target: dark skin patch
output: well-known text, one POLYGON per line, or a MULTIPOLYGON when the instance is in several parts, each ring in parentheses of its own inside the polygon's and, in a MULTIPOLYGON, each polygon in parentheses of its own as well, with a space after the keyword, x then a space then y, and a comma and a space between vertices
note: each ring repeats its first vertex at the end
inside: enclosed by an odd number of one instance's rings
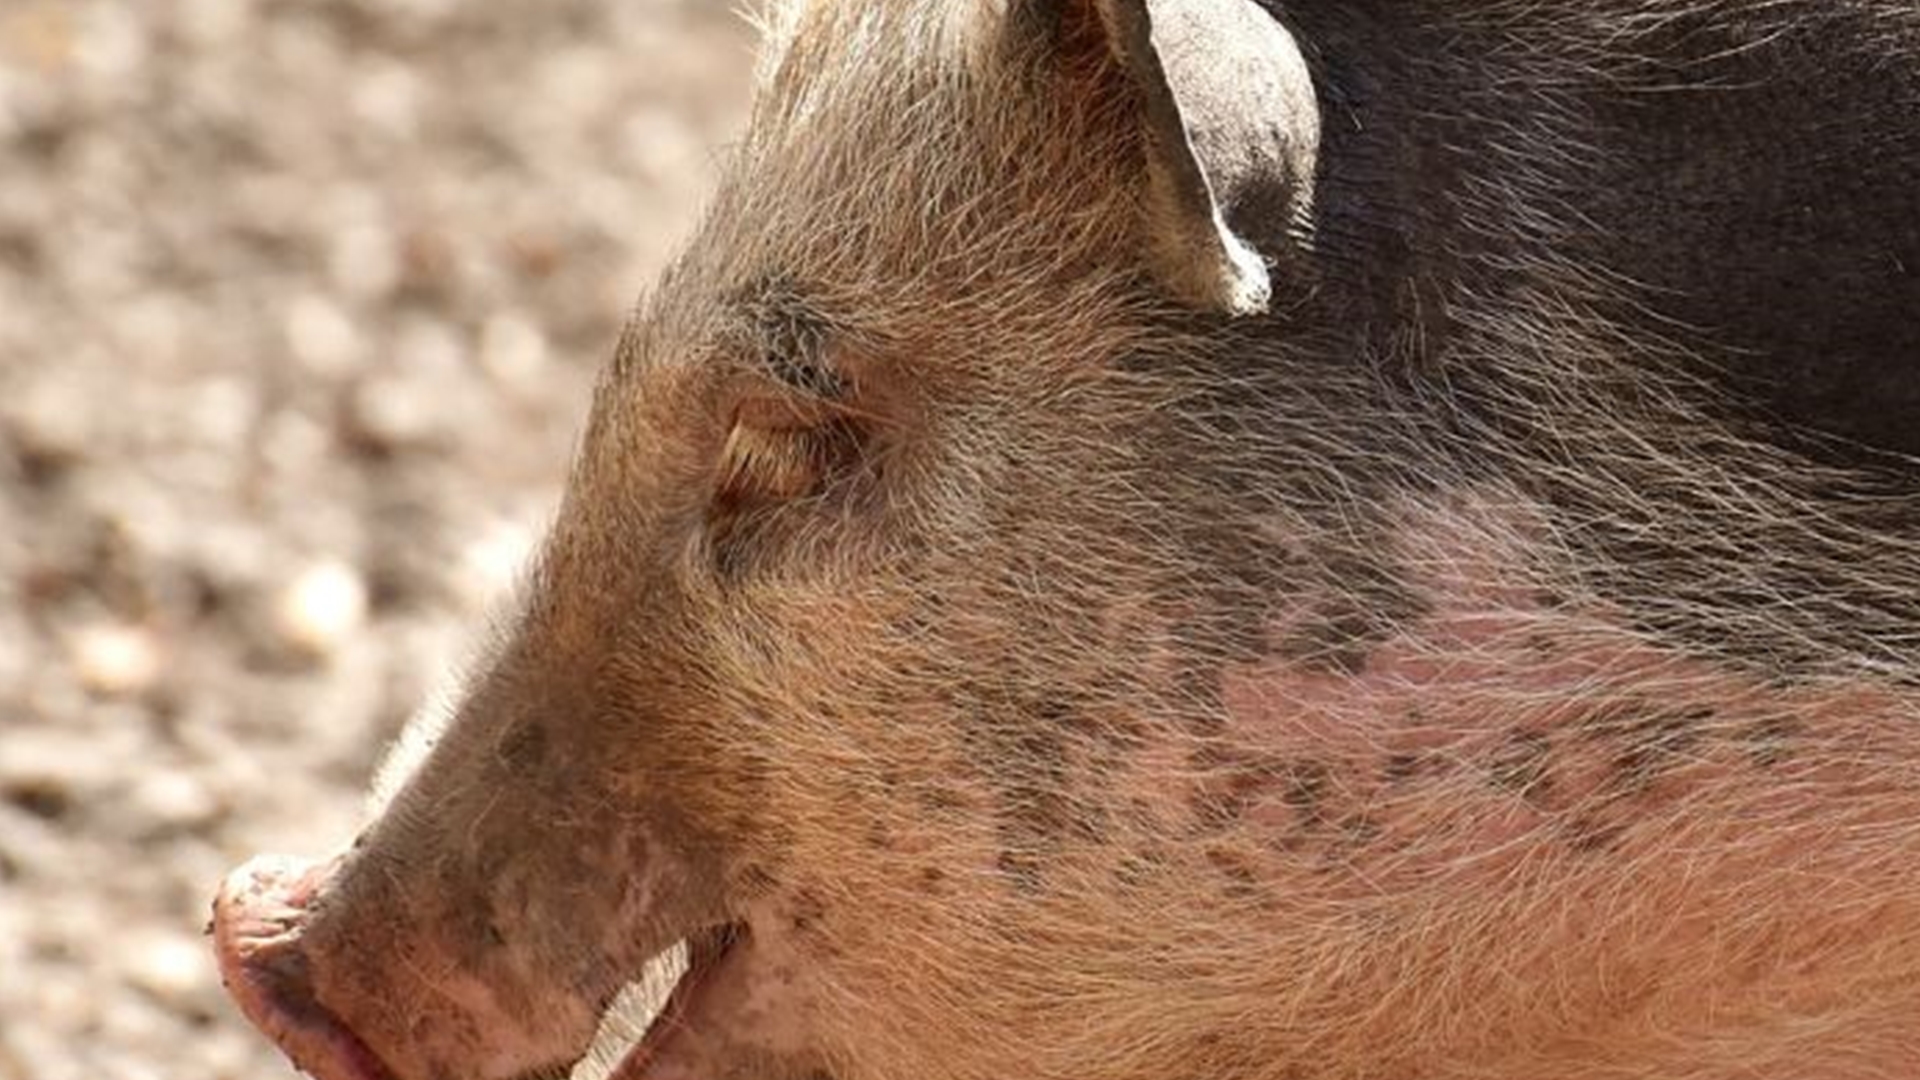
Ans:
POLYGON ((1604 821, 1592 814, 1577 814, 1564 821, 1561 827, 1569 847, 1575 852, 1581 854, 1605 854, 1618 848, 1624 830, 1622 826, 1604 821))
MULTIPOLYGON (((1538 585, 1533 589, 1532 602, 1543 611, 1553 612, 1572 606, 1569 598, 1556 587, 1548 585, 1538 585)), ((1528 639, 1530 646, 1534 641, 1536 637, 1528 639)))
POLYGON ((1284 5, 1330 118, 1320 151, 1314 292, 1297 306, 1276 305, 1288 345, 1234 350, 1252 393, 1241 415, 1355 417, 1367 430, 1336 426, 1336 439, 1378 451, 1333 467, 1363 479, 1371 460, 1416 464, 1409 487, 1453 469, 1513 486, 1538 503, 1554 539, 1547 571, 1586 606, 1597 600, 1667 647, 1757 673, 1816 674, 1872 656, 1875 679, 1912 680, 1920 592, 1864 591, 1861 582, 1907 580, 1903 540, 1920 524, 1920 381, 1912 378, 1920 344, 1920 189, 1912 183, 1916 84, 1880 4, 1763 5, 1734 17, 1723 4, 1679 5, 1647 19, 1648 4, 1604 2, 1586 26, 1615 28, 1604 38, 1571 28, 1566 5, 1497 4, 1471 19, 1435 19, 1422 5, 1284 5), (1311 366, 1312 387, 1284 362, 1297 353, 1368 365, 1401 394, 1375 413, 1310 401, 1333 364, 1311 366), (1517 182, 1508 147, 1546 113, 1583 117, 1579 154, 1534 155, 1546 187, 1517 182), (1605 77, 1575 55, 1536 67, 1551 50, 1510 44, 1573 41, 1613 58, 1605 77), (1550 266, 1607 277, 1601 295, 1576 298, 1550 266), (1543 285, 1568 298, 1567 317, 1548 317, 1533 303, 1543 285), (1405 416, 1437 437, 1395 446, 1391 434, 1405 416), (1810 506, 1835 527, 1792 529, 1810 506), (1795 469, 1807 457, 1856 471, 1795 469), (1766 462, 1752 451, 1769 443, 1785 456, 1766 462), (1476 102, 1438 116, 1433 101, 1476 102), (1287 386, 1263 384, 1262 372, 1287 372, 1287 386))
POLYGON ((537 769, 547 754, 548 742, 546 731, 539 723, 521 722, 513 727, 501 746, 500 753, 503 764, 518 773, 530 773, 537 769))
POLYGON ((1793 717, 1772 714, 1741 726, 1735 731, 1734 738, 1747 759, 1756 766, 1765 769, 1775 768, 1790 759, 1796 741, 1801 735, 1801 723, 1793 717))
POLYGON ((1549 769, 1552 746, 1550 737, 1541 732, 1521 731, 1509 734, 1496 749, 1487 765, 1488 780, 1499 789, 1533 803, 1540 803, 1549 796, 1551 783, 1549 769))
MULTIPOLYGON (((1325 562, 1326 590, 1332 597, 1294 627, 1277 645, 1280 654, 1310 669, 1352 676, 1365 672, 1372 651, 1409 622, 1430 611, 1430 606, 1407 581, 1403 570, 1382 559, 1350 553, 1332 555, 1325 562)), ((1384 546, 1384 536, 1371 546, 1384 546)))
POLYGON ((1286 770, 1282 780, 1281 796, 1286 805, 1293 810, 1302 828, 1311 830, 1324 825, 1327 819, 1326 802, 1330 791, 1332 776, 1331 771, 1325 764, 1312 761, 1292 763, 1286 770))
POLYGON ((1401 786, 1435 770, 1436 763, 1432 755, 1403 752, 1388 754, 1381 766, 1382 782, 1391 787, 1401 786))
POLYGON ((830 362, 829 351, 835 328, 831 320, 808 298, 806 290, 788 279, 778 278, 762 281, 736 295, 731 306, 739 316, 735 344, 760 371, 804 396, 829 401, 844 400, 848 388, 843 378, 830 362))
POLYGON ((1030 897, 1040 895, 1044 890, 1043 860, 1033 852, 1009 850, 1003 850, 995 858, 995 869, 1007 880, 1016 892, 1030 897))
POLYGON ((1150 848, 1129 852, 1123 855, 1113 870, 1112 876, 1117 886, 1126 891, 1136 890, 1165 872, 1166 862, 1165 854, 1150 848))
POLYGON ((1232 898, 1242 900, 1258 898, 1261 894, 1260 880, 1244 855, 1230 850, 1219 848, 1210 848, 1206 854, 1208 864, 1223 880, 1225 893, 1232 898))
POLYGON ((795 934, 808 934, 818 927, 826 912, 826 906, 819 896, 809 890, 803 889, 794 894, 788 913, 790 927, 795 934))
POLYGON ((1649 787, 1665 773, 1689 759, 1703 738, 1703 726, 1715 713, 1709 707, 1691 707, 1680 709, 1664 709, 1655 707, 1630 718, 1621 729, 1620 736, 1625 744, 1612 763, 1619 782, 1630 790, 1639 791, 1649 787))
POLYGON ((1355 609, 1336 609, 1306 620, 1292 630, 1280 645, 1280 654, 1308 669, 1356 677, 1365 672, 1373 645, 1383 634, 1369 613, 1355 609))
MULTIPOLYGON (((1033 724, 1033 711, 1023 710, 1005 703, 996 715, 980 715, 976 733, 986 744, 987 760, 1002 763, 992 774, 996 784, 996 830, 1002 849, 995 863, 1021 893, 1032 894, 1041 891, 1044 857, 1060 848, 1074 826, 1075 811, 1068 794, 1068 766, 1066 741, 1062 733, 1033 724)), ((981 703, 982 710, 993 709, 993 704, 981 703)))
POLYGON ((968 722, 962 733, 976 759, 996 765, 986 775, 992 784, 996 833, 1001 849, 995 863, 1021 893, 1041 892, 1046 863, 1071 845, 1091 846, 1104 842, 1109 824, 1103 803, 1074 796, 1075 782, 1095 782, 1110 774, 1120 761, 1109 754, 1106 769, 1090 768, 1093 755, 1070 756, 1096 731, 1070 688, 1047 687, 1031 694, 967 687, 958 705, 968 722))
POLYGON ((931 784, 917 786, 912 797, 920 809, 935 817, 943 819, 954 819, 962 817, 968 805, 968 799, 958 789, 931 784))
POLYGON ((1238 822, 1250 806, 1290 776, 1291 768, 1286 760, 1276 755, 1252 752, 1208 743, 1190 755, 1190 763, 1206 777, 1190 794, 1189 805, 1202 831, 1214 832, 1223 830, 1238 822))
MULTIPOLYGON (((1316 869, 1319 874, 1337 874, 1349 871, 1360 852, 1378 843, 1385 834, 1385 827, 1376 819, 1363 811, 1348 814, 1330 823, 1331 842, 1320 852, 1316 869)), ((1300 844, 1281 849, 1298 854, 1300 844)))
POLYGON ((1343 846, 1352 849, 1365 848, 1380 838, 1385 830, 1378 820, 1364 813, 1357 813, 1342 818, 1336 825, 1343 846))

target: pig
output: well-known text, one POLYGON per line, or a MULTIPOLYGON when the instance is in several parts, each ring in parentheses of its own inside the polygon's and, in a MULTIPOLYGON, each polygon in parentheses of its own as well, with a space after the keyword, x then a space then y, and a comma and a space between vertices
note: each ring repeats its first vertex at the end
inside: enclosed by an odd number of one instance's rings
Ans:
POLYGON ((563 1075, 622 986, 677 955, 686 969, 615 1074, 623 1080, 1737 1080, 1920 1078, 1920 8, 1904 0, 793 0, 767 11, 755 110, 693 239, 640 306, 602 377, 559 511, 504 627, 360 837, 331 858, 265 857, 234 871, 215 902, 214 949, 239 1009, 320 1080, 505 1080, 563 1075))

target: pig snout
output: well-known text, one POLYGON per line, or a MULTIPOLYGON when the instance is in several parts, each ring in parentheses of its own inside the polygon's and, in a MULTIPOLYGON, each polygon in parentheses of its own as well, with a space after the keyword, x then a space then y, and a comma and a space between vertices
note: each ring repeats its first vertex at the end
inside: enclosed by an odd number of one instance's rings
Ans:
POLYGON ((391 1080, 392 1072, 336 1015, 318 1000, 304 938, 314 899, 322 883, 337 866, 337 861, 313 863, 282 856, 260 856, 234 871, 223 884, 214 903, 212 930, 222 980, 248 1020, 280 1044, 297 1067, 323 1080, 391 1080))
POLYGON ((464 858, 444 854, 453 841, 441 831, 413 832, 423 817, 409 810, 395 815, 401 824, 377 826, 348 852, 322 861, 271 855, 255 858, 226 877, 213 904, 212 943, 224 983, 248 1021, 277 1043, 296 1067, 320 1080, 486 1080, 562 1073, 585 1056, 601 1018, 623 986, 636 980, 653 993, 658 1017, 623 1065, 619 1076, 673 1077, 745 1047, 718 1046, 711 1036, 729 1002, 763 1000, 768 948, 709 899, 683 896, 690 875, 680 861, 637 838, 618 848, 631 875, 588 875, 578 864, 544 861, 541 855, 574 848, 551 834, 536 852, 503 852, 483 841, 464 858))
POLYGON ((563 1067, 581 1055, 602 1006, 616 983, 610 976, 597 985, 520 985, 463 956, 446 928, 405 912, 405 902, 355 880, 351 857, 312 862, 275 855, 253 859, 227 877, 215 901, 212 928, 215 952, 225 985, 249 1021, 279 1044, 296 1067, 320 1080, 423 1080, 430 1077, 490 1078, 563 1067))

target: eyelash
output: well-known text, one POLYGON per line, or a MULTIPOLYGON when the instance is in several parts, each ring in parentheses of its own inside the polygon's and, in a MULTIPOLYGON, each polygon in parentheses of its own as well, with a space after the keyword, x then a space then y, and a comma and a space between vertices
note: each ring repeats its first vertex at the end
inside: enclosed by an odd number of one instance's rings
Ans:
POLYGON ((725 442, 715 511, 721 515, 732 515, 827 494, 835 478, 844 473, 864 444, 864 433, 854 420, 846 417, 830 417, 815 423, 790 426, 767 426, 737 422, 725 442))

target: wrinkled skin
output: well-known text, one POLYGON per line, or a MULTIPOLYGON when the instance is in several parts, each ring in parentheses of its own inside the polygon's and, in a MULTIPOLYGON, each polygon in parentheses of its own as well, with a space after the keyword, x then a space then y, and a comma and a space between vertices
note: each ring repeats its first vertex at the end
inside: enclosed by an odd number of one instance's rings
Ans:
MULTIPOLYGON (((620 1074, 626 1080, 1658 1078, 1856 1080, 1920 1076, 1920 462, 1920 9, 1892 0, 1291 1, 1269 4, 1312 78, 1281 149, 1291 210, 1234 195, 1213 143, 1193 137, 1221 215, 1181 219, 1179 145, 1114 35, 1126 3, 817 3, 774 17, 755 120, 699 233, 635 318, 602 382, 567 497, 515 620, 379 819, 335 861, 262 861, 235 873, 215 908, 227 981, 247 1014, 322 1080, 491 1080, 564 1071, 615 991, 676 942, 691 942, 693 970, 620 1074), (1229 229, 1264 261, 1270 284, 1208 292, 1206 246, 1229 229)), ((1180 121, 1199 131, 1202 94, 1186 91, 1180 121)))

